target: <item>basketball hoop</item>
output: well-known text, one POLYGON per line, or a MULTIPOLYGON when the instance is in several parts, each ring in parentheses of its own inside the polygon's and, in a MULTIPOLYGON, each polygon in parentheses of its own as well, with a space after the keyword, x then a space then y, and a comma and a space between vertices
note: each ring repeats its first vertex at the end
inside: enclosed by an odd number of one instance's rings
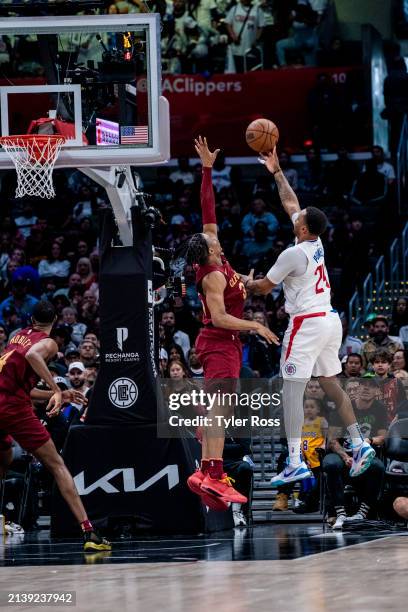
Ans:
POLYGON ((17 135, 0 137, 0 143, 12 160, 15 166, 17 174, 17 181, 16 198, 20 198, 24 196, 35 196, 43 198, 54 198, 55 194, 52 177, 55 162, 65 141, 65 137, 58 134, 50 135, 30 134, 28 135, 17 135))

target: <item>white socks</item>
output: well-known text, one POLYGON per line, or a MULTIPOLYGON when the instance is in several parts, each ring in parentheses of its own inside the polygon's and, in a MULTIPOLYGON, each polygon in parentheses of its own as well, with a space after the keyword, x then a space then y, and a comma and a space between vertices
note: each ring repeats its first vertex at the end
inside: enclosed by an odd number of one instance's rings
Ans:
POLYGON ((288 443, 289 457, 289 462, 291 466, 299 466, 302 460, 301 455, 301 441, 302 429, 304 422, 303 399, 306 383, 298 380, 294 381, 284 379, 283 387, 283 402, 285 429, 288 443))

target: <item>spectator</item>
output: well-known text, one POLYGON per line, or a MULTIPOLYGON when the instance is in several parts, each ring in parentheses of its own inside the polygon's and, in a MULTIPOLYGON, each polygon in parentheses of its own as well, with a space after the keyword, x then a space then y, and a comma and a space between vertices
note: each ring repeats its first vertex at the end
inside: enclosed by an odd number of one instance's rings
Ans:
POLYGON ((257 334, 253 334, 249 332, 241 332, 239 334, 242 344, 242 367, 246 367, 250 369, 255 377, 268 378, 272 376, 275 372, 274 361, 275 363, 273 350, 267 342, 257 334))
POLYGON ((71 347, 66 350, 64 356, 64 360, 66 368, 68 369, 70 364, 74 362, 76 362, 80 360, 80 352, 78 348, 76 347, 71 347))
POLYGON ((6 326, 4 324, 0 323, 0 356, 2 355, 3 351, 7 345, 8 341, 8 334, 6 326))
MULTIPOLYGON (((184 356, 186 359, 190 348, 190 340, 187 334, 180 330, 176 329, 176 323, 175 314, 172 310, 168 310, 163 312, 162 311, 161 322, 164 328, 165 336, 166 340, 166 344, 176 343, 182 348, 184 356)), ((170 359, 171 357, 170 353, 169 355, 170 359)))
POLYGON ((170 179, 173 183, 177 183, 180 181, 185 185, 189 185, 193 184, 194 180, 193 174, 190 168, 189 159, 185 157, 178 158, 178 169, 174 171, 170 174, 170 179))
POLYGON ((61 247, 56 241, 51 246, 47 259, 40 261, 38 268, 38 273, 41 278, 48 277, 66 278, 69 276, 70 266, 70 262, 63 258, 61 247))
POLYGON ((388 424, 391 424, 398 412, 398 406, 404 402, 406 398, 404 386, 401 381, 391 373, 391 365, 393 361, 393 355, 386 350, 380 349, 375 352, 371 359, 371 363, 375 374, 379 383, 379 387, 380 391, 379 398, 385 405, 387 412, 388 424))
POLYGON ((100 342, 98 336, 94 333, 89 331, 87 332, 86 332, 83 339, 92 342, 96 347, 98 351, 100 348, 100 342))
POLYGON ((11 290, 11 296, 7 298, 0 303, 0 319, 4 321, 4 310, 10 308, 14 310, 22 325, 26 323, 31 315, 34 307, 39 300, 29 293, 29 284, 26 279, 21 277, 22 278, 16 278, 13 282, 11 290))
POLYGON ((83 297, 81 308, 81 317, 84 322, 87 326, 92 325, 96 320, 98 316, 99 312, 99 308, 95 294, 92 291, 88 290, 84 292, 83 297))
POLYGON ((298 171, 291 166, 290 155, 286 150, 282 150, 279 155, 279 163, 282 170, 291 187, 294 191, 298 191, 298 171))
MULTIPOLYGON (((70 384, 73 389, 86 395, 89 388, 86 383, 85 371, 86 371, 85 367, 81 360, 70 364, 68 371, 68 376, 70 384)), ((71 401, 71 405, 79 412, 82 410, 83 404, 77 404, 71 401)))
POLYGON ((188 378, 190 378, 190 374, 187 367, 179 360, 170 360, 168 368, 168 377, 172 379, 178 380, 188 378))
POLYGON ((251 268, 255 267, 261 258, 269 253, 273 247, 274 241, 268 234, 268 228, 265 222, 259 221, 254 225, 253 235, 253 239, 244 243, 242 252, 248 259, 250 269, 251 268))
MULTIPOLYGON (((277 59, 279 66, 287 66, 287 59, 286 55, 287 51, 293 51, 299 54, 303 54, 304 63, 307 67, 316 65, 316 54, 318 46, 318 41, 317 26, 321 18, 320 14, 312 8, 312 2, 306 0, 298 2, 291 16, 292 22, 292 35, 288 38, 283 39, 278 41, 276 45, 277 59)), ((327 2, 321 3, 324 8, 320 10, 323 15, 327 2)))
POLYGON ((351 198, 356 204, 361 205, 369 206, 384 200, 387 194, 387 181, 384 174, 379 172, 376 161, 373 159, 368 161, 365 167, 365 171, 358 177, 353 186, 351 193, 351 198))
POLYGON ((345 147, 340 147, 337 151, 337 159, 328 169, 326 174, 327 192, 340 202, 347 198, 350 193, 351 193, 354 183, 357 179, 359 172, 357 164, 350 159, 348 151, 345 147))
POLYGON ((394 352, 393 359, 391 366, 391 370, 394 374, 399 371, 408 371, 407 365, 408 363, 406 351, 405 349, 399 349, 394 352))
POLYGON ((360 386, 359 378, 350 378, 345 381, 344 389, 347 394, 352 402, 356 402, 359 398, 360 386))
POLYGON ((163 348, 160 348, 159 355, 159 368, 161 377, 165 377, 167 369, 168 365, 168 355, 167 351, 163 348))
POLYGON ((195 347, 192 347, 188 354, 188 363, 189 369, 193 378, 200 379, 204 379, 203 368, 197 356, 195 347))
POLYGON ((384 151, 382 147, 377 145, 372 148, 372 155, 377 171, 385 177, 389 185, 394 184, 396 177, 394 168, 391 163, 385 161, 384 151))
POLYGON ((181 346, 175 343, 171 343, 171 344, 167 346, 167 348, 168 358, 169 362, 176 360, 176 361, 180 361, 184 366, 188 368, 188 364, 181 346))
MULTIPOLYGON (((336 530, 342 529, 347 520, 358 521, 365 521, 370 511, 375 511, 382 488, 382 481, 385 469, 383 462, 376 458, 364 473, 352 479, 353 487, 358 491, 359 507, 356 513, 348 518, 346 514, 344 495, 344 486, 351 482, 349 472, 352 463, 351 450, 351 440, 342 438, 342 427, 330 424, 329 431, 329 447, 330 451, 323 460, 323 470, 326 476, 326 481, 330 502, 335 511, 336 519, 332 528, 336 530)), ((353 403, 354 411, 364 437, 370 440, 370 443, 379 446, 383 445, 387 428, 387 419, 385 405, 376 399, 378 388, 376 381, 372 378, 362 379, 360 381, 360 391, 358 399, 353 403)))
POLYGON ((363 361, 362 356, 358 353, 349 353, 345 358, 343 373, 342 375, 346 378, 357 378, 362 375, 363 365, 363 361))
POLYGON ((231 185, 231 166, 225 164, 225 156, 221 151, 217 156, 212 169, 212 182, 215 190, 218 192, 222 189, 228 189, 231 185))
POLYGON ((69 324, 72 328, 71 340, 78 346, 82 341, 86 332, 87 328, 85 324, 77 322, 77 314, 74 308, 70 307, 65 307, 62 311, 63 322, 69 324))
POLYGON ((391 319, 390 328, 390 334, 394 336, 400 336, 400 329, 403 327, 408 325, 408 298, 404 296, 397 299, 394 305, 391 319))
POLYGON ((228 12, 224 21, 231 40, 228 50, 229 59, 227 71, 240 73, 244 72, 244 59, 248 51, 252 49, 261 37, 263 28, 265 24, 265 19, 263 11, 257 5, 253 5, 251 0, 240 0, 228 12))
POLYGON ((98 356, 97 349, 93 342, 87 340, 83 340, 79 346, 80 356, 80 361, 85 365, 84 369, 89 365, 94 364, 98 356))
POLYGON ((30 237, 32 228, 37 224, 38 217, 33 214, 33 210, 32 206, 29 201, 25 202, 23 210, 21 215, 15 219, 15 223, 21 234, 25 240, 30 237))
POLYGON ((363 343, 358 338, 348 335, 348 330, 349 328, 347 319, 344 314, 340 317, 341 319, 342 327, 343 331, 342 342, 339 352, 339 359, 342 360, 346 355, 350 355, 352 353, 356 354, 360 354, 362 349, 363 343))
POLYGON ((54 327, 51 333, 51 336, 55 341, 58 347, 59 354, 58 357, 62 360, 66 351, 76 348, 74 343, 71 341, 72 329, 70 325, 64 323, 58 325, 54 327))
POLYGON ((403 348, 400 343, 393 340, 389 337, 389 323, 387 317, 383 315, 377 315, 373 322, 374 326, 373 331, 373 337, 368 340, 363 344, 362 351, 364 365, 365 369, 371 361, 371 359, 378 349, 386 349, 393 355, 395 351, 403 348))
POLYGON ((244 241, 249 241, 255 237, 255 225, 261 221, 265 223, 267 227, 267 234, 269 238, 275 238, 279 225, 278 221, 275 215, 270 212, 266 212, 266 204, 260 197, 253 200, 251 207, 251 212, 245 215, 241 224, 241 228, 244 235, 244 241))
POLYGON ((81 257, 78 261, 76 269, 76 274, 80 277, 82 285, 88 290, 94 282, 95 282, 96 278, 92 270, 90 259, 85 257, 81 257))

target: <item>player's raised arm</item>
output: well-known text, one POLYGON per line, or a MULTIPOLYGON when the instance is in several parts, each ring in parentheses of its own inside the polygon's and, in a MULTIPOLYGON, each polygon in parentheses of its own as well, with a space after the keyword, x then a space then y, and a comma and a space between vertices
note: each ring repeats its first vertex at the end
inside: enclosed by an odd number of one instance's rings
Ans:
POLYGON ((277 186, 282 205, 289 216, 292 219, 293 214, 301 211, 298 199, 295 193, 289 184, 283 172, 280 167, 276 150, 276 146, 273 151, 269 153, 260 155, 264 162, 266 167, 274 176, 277 186))
POLYGON ((212 167, 219 152, 219 148, 212 152, 210 151, 205 137, 199 136, 195 141, 195 149, 201 160, 202 164, 202 179, 200 196, 201 201, 203 232, 217 236, 217 226, 215 208, 215 200, 212 182, 211 171, 212 167))

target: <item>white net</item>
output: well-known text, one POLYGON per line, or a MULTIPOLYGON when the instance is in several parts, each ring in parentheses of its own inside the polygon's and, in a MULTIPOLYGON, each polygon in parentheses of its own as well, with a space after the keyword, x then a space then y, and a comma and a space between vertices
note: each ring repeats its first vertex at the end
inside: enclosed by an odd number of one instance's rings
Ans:
POLYGON ((65 137, 58 135, 24 135, 20 136, 5 136, 0 138, 0 143, 13 161, 15 165, 17 176, 17 181, 16 198, 20 198, 26 196, 35 196, 43 198, 54 198, 55 194, 52 177, 55 162, 65 141, 65 137))

